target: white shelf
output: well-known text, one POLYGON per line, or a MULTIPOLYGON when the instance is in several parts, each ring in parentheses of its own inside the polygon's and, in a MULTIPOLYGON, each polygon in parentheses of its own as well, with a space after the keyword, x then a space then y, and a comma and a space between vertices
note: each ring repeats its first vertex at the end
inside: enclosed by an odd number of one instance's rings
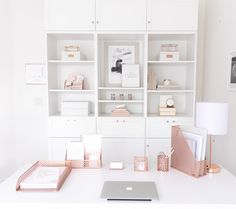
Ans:
POLYGON ((96 62, 92 60, 84 60, 76 61, 62 60, 48 60, 48 63, 61 64, 93 64, 96 62))
POLYGON ((95 114, 93 113, 91 113, 87 116, 73 115, 62 115, 59 113, 55 113, 57 114, 49 115, 51 117, 62 117, 60 118, 67 117, 65 118, 70 117, 95 117, 95 114))
POLYGON ((195 91, 191 90, 173 90, 170 89, 166 90, 150 90, 146 91, 149 93, 192 93, 195 91))
POLYGON ((144 100, 99 100, 99 103, 144 103, 144 100))
POLYGON ((125 90, 144 90, 144 88, 142 87, 136 87, 138 88, 132 87, 100 87, 97 89, 102 90, 122 90, 120 91, 125 90))
POLYGON ((102 113, 98 116, 101 117, 115 117, 113 118, 120 117, 144 117, 144 115, 142 114, 132 113, 128 116, 112 116, 110 112, 110 114, 108 113, 102 113))
POLYGON ((184 61, 153 61, 155 60, 151 61, 152 60, 148 61, 148 64, 193 64, 196 62, 194 61, 186 61, 188 60, 184 61))
POLYGON ((183 113, 178 113, 174 116, 160 116, 160 114, 158 113, 149 113, 148 112, 147 117, 159 117, 157 118, 164 117, 162 118, 169 117, 184 117, 191 118, 194 117, 183 113))
POLYGON ((51 92, 60 93, 68 93, 66 92, 70 93, 72 92, 75 93, 93 93, 96 91, 94 90, 74 90, 60 89, 50 89, 47 91, 51 92))

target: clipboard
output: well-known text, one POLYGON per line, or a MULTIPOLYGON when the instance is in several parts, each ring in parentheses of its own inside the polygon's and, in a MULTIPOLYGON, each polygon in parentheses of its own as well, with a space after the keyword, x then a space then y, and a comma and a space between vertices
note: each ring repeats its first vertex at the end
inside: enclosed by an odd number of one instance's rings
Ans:
POLYGON ((30 191, 30 192, 34 191, 47 192, 55 191, 59 191, 66 179, 69 175, 72 169, 71 165, 71 161, 38 161, 35 163, 26 171, 19 177, 16 186, 16 191, 30 191), (39 167, 57 167, 59 166, 64 166, 66 167, 63 172, 59 176, 56 188, 35 188, 25 189, 21 188, 21 182, 22 182, 29 177, 31 173, 32 173, 39 167))
POLYGON ((172 146, 175 150, 171 158, 171 167, 172 167, 194 177, 200 177, 206 175, 206 160, 196 160, 185 138, 184 137, 182 132, 179 126, 172 126, 171 141, 172 146))

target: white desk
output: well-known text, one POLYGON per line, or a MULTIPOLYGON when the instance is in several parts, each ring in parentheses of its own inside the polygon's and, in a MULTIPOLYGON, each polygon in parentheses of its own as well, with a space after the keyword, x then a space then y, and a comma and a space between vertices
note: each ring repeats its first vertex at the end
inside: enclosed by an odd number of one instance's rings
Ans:
POLYGON ((6 180, 0 184, 0 202, 32 203, 36 202, 47 203, 95 203, 112 204, 112 203, 99 198, 103 185, 103 181, 108 180, 155 181, 159 197, 159 201, 152 201, 152 204, 183 204, 188 203, 193 204, 197 203, 204 204, 208 203, 215 204, 221 203, 228 204, 236 204, 236 177, 224 169, 218 174, 205 176, 198 179, 192 177, 173 169, 166 173, 158 172, 153 168, 148 172, 134 172, 132 167, 130 166, 122 171, 112 171, 106 168, 95 170, 73 170, 67 179, 59 192, 16 192, 15 187, 18 177, 25 169, 17 172, 6 180))

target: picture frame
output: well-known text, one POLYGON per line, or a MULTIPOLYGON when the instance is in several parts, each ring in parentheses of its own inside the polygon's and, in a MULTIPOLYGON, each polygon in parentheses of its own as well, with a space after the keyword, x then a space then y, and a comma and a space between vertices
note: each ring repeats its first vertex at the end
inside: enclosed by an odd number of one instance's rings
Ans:
POLYGON ((108 76, 108 80, 109 84, 122 84, 122 65, 125 64, 134 64, 135 62, 135 46, 133 45, 110 45, 108 48, 108 71, 109 69, 108 76))
POLYGON ((230 53, 229 64, 230 62, 229 69, 228 84, 228 89, 231 91, 236 91, 236 51, 233 51, 230 53))
POLYGON ((46 65, 42 63, 25 63, 25 83, 28 85, 43 85, 47 84, 47 74, 46 65))

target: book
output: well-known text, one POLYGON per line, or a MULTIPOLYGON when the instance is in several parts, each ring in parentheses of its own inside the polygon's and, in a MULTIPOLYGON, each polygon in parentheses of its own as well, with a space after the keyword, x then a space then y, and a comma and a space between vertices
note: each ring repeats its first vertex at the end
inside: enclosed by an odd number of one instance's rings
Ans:
POLYGON ((60 176, 64 171, 67 168, 63 166, 61 167, 55 167, 39 166, 41 167, 37 167, 25 180, 23 180, 20 184, 21 189, 56 189, 58 185, 58 183, 60 176))

